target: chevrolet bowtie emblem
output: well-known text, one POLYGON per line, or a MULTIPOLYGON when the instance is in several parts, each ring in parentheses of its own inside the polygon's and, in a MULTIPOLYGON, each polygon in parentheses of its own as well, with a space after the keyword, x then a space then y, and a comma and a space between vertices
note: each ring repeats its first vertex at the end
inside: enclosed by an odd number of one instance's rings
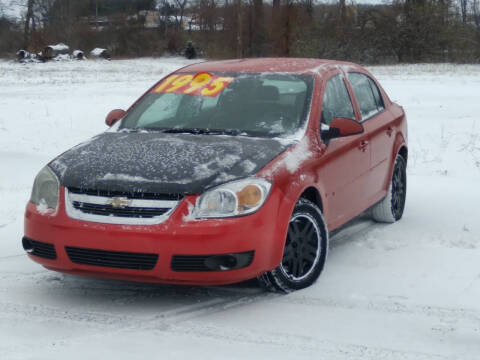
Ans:
POLYGON ((125 197, 114 197, 110 199, 106 201, 106 203, 116 209, 121 209, 126 207, 130 205, 131 204, 131 200, 125 197))

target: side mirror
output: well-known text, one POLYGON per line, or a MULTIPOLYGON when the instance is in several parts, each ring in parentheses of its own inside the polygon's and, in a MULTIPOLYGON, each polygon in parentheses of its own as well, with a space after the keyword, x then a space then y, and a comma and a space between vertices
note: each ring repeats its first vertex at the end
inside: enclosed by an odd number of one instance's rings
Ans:
POLYGON ((120 109, 116 109, 109 112, 105 120, 106 125, 110 127, 113 125, 125 115, 126 113, 124 110, 120 109))
POLYGON ((327 140, 335 138, 348 136, 360 134, 364 132, 364 128, 363 125, 354 120, 350 119, 342 118, 334 118, 327 129, 322 129, 321 133, 324 140, 327 140))

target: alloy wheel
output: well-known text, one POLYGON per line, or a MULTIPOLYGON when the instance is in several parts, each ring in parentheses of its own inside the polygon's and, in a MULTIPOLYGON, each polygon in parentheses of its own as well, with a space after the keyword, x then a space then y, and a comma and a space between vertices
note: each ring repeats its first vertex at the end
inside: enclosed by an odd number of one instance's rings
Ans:
POLYGON ((308 277, 315 268, 320 256, 321 250, 321 234, 316 221, 309 213, 295 215, 290 221, 283 258, 280 268, 288 278, 294 281, 299 281, 308 277))
POLYGON ((406 174, 405 169, 402 162, 397 162, 395 167, 393 176, 392 181, 392 208, 394 215, 397 220, 402 215, 405 204, 406 194, 406 174))

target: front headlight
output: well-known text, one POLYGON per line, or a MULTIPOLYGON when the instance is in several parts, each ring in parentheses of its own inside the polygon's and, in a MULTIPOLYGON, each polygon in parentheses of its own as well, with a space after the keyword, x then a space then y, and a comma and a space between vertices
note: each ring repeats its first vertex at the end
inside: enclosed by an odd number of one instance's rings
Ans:
POLYGON ((252 213, 258 210, 265 202, 269 194, 272 184, 268 181, 262 178, 253 178, 249 178, 230 182, 209 190, 200 196, 197 201, 193 212, 194 218, 217 218, 238 216, 252 213))
POLYGON ((35 179, 34 182, 31 196, 30 201, 45 209, 56 209, 58 204, 59 192, 59 182, 57 177, 49 167, 45 166, 38 174, 35 179))

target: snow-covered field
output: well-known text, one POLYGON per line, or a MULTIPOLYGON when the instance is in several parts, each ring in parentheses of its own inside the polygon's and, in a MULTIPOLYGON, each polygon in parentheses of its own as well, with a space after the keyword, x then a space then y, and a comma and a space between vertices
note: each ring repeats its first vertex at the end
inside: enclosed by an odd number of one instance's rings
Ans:
POLYGON ((311 288, 284 296, 262 292, 254 282, 224 287, 189 287, 153 285, 91 279, 52 273, 30 261, 24 254, 20 242, 23 232, 23 212, 35 174, 52 158, 68 148, 105 129, 104 116, 113 108, 126 108, 162 75, 187 63, 181 59, 144 59, 106 62, 100 61, 22 65, 0 60, 0 359, 184 359, 192 357, 200 359, 403 359, 480 359, 480 91, 480 66, 460 65, 411 65, 370 68, 393 99, 405 107, 409 121, 410 148, 407 208, 402 221, 392 225, 379 225, 365 218, 358 219, 333 237, 326 270, 320 280, 311 288))

